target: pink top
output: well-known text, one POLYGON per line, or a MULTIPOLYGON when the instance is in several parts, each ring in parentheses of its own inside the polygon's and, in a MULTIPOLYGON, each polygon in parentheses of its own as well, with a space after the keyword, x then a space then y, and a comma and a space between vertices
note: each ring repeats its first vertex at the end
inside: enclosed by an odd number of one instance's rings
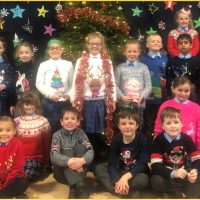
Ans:
POLYGON ((163 132, 163 131, 160 119, 160 114, 162 110, 166 107, 170 106, 180 110, 183 124, 182 132, 185 133, 191 137, 195 143, 198 150, 200 150, 200 106, 197 104, 193 102, 189 101, 185 104, 186 103, 180 103, 175 101, 175 99, 171 99, 166 101, 160 106, 155 123, 154 131, 155 135, 157 135, 163 132))

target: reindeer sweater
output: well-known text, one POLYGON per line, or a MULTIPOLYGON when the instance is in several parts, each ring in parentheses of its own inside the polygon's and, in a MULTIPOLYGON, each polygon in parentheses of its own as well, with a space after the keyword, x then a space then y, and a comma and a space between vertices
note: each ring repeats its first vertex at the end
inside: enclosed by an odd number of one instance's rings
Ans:
POLYGON ((186 103, 180 103, 175 100, 176 99, 172 99, 166 101, 160 106, 155 123, 155 125, 154 129, 155 135, 157 135, 163 132, 163 131, 160 119, 160 114, 162 110, 166 107, 170 106, 180 110, 183 124, 182 132, 185 133, 190 136, 196 145, 197 149, 200 150, 200 106, 197 104, 193 102, 188 100, 188 102, 186 103))

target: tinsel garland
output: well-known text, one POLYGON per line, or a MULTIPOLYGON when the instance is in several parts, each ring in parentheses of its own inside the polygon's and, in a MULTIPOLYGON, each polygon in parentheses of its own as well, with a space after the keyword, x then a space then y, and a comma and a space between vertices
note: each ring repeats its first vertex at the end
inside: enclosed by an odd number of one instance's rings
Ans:
MULTIPOLYGON (((113 109, 113 105, 114 101, 113 98, 114 88, 111 71, 111 65, 110 60, 107 54, 105 53, 101 53, 101 58, 103 62, 104 75, 105 79, 105 95, 104 99, 106 108, 105 120, 106 126, 105 131, 106 141, 109 145, 111 141, 114 134, 113 127, 113 113, 112 115, 113 109)), ((76 98, 74 102, 74 104, 77 110, 83 115, 83 111, 84 91, 84 81, 86 78, 86 69, 89 65, 88 62, 89 56, 88 54, 84 52, 81 58, 80 63, 75 82, 76 98)))
POLYGON ((82 8, 70 8, 63 10, 57 12, 57 17, 58 21, 64 24, 66 24, 72 20, 76 19, 79 20, 82 18, 87 18, 95 22, 104 24, 115 30, 118 30, 124 33, 128 34, 130 30, 130 28, 128 24, 124 21, 119 18, 114 17, 101 14, 100 14, 96 11, 90 7, 84 7, 82 8))

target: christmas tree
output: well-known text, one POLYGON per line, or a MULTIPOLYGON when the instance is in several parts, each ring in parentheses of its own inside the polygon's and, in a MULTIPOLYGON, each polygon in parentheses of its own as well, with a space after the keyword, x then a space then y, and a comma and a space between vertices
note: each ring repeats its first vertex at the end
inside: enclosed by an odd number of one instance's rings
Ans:
POLYGON ((59 9, 57 12, 57 19, 63 26, 64 31, 61 31, 60 37, 63 42, 66 57, 70 60, 75 61, 80 56, 82 52, 85 48, 85 38, 88 33, 99 31, 105 36, 105 40, 107 47, 108 52, 115 64, 119 63, 122 58, 122 49, 125 41, 130 38, 129 34, 130 28, 126 21, 122 11, 122 7, 116 2, 66 2, 64 5, 65 8, 59 9))
POLYGON ((64 87, 62 80, 62 79, 58 70, 56 69, 52 78, 51 87, 58 90, 59 89, 64 87))

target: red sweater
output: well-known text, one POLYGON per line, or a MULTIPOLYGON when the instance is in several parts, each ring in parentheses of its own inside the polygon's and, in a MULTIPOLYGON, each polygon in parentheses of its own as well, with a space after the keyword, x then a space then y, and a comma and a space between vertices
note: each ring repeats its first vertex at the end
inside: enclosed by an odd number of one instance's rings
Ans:
POLYGON ((34 115, 32 116, 24 116, 18 117, 15 119, 17 126, 17 130, 18 138, 22 141, 25 151, 25 158, 28 159, 34 159, 42 161, 43 165, 49 164, 48 163, 50 157, 50 153, 51 139, 52 138, 51 133, 51 129, 48 121, 45 117, 38 115, 34 115))
MULTIPOLYGON (((177 37, 183 32, 181 32, 178 30, 173 30, 169 33, 168 37, 167 48, 168 52, 172 57, 180 55, 179 54, 179 50, 177 48, 177 37)), ((186 33, 190 35, 192 39, 192 47, 190 51, 190 52, 192 56, 196 56, 199 52, 199 37, 198 32, 193 29, 189 29, 186 33)))
POLYGON ((13 137, 13 139, 5 146, 0 146, 0 190, 5 187, 6 187, 8 183, 9 183, 17 176, 25 176, 23 169, 24 167, 25 159, 24 155, 24 151, 23 147, 21 143, 17 138, 13 137))

